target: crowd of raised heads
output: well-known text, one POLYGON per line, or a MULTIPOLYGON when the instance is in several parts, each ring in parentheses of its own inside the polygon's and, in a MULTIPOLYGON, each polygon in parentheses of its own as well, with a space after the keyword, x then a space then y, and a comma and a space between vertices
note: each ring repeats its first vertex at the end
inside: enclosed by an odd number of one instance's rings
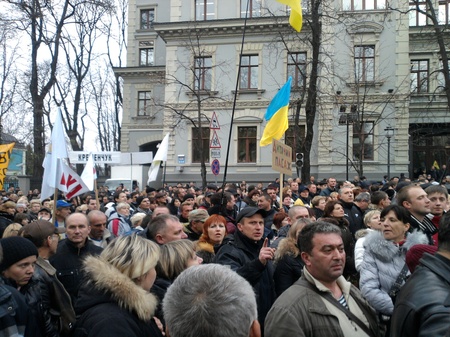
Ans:
POLYGON ((312 175, 306 182, 298 178, 266 183, 228 183, 224 185, 166 184, 158 189, 149 187, 127 190, 120 184, 113 192, 104 187, 68 200, 61 194, 41 201, 38 189, 25 194, 16 187, 2 192, 0 212, 0 299, 0 336, 170 336, 174 337, 215 336, 437 336, 434 331, 450 331, 450 310, 445 301, 450 286, 440 279, 450 280, 450 230, 449 201, 450 177, 444 178, 436 175, 422 175, 413 180, 400 176, 372 181, 357 176, 351 181, 339 181, 333 177, 317 181, 312 175), (430 287, 429 296, 415 298, 417 285, 423 283, 430 287), (417 306, 426 307, 423 315, 415 310, 417 306))

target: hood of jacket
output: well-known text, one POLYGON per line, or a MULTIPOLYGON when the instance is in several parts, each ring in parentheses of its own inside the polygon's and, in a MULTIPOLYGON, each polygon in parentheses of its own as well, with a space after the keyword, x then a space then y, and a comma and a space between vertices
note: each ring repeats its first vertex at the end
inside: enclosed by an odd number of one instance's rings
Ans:
POLYGON ((115 302, 121 308, 134 313, 143 321, 149 321, 153 316, 158 302, 155 296, 134 283, 129 277, 123 274, 113 266, 97 257, 89 256, 85 259, 84 266, 88 281, 84 288, 87 292, 86 296, 80 296, 80 299, 77 303, 77 311, 82 313, 97 304, 109 302, 115 302), (89 293, 91 291, 96 294, 89 293))
POLYGON ((392 242, 385 239, 381 231, 374 230, 369 232, 366 236, 364 244, 365 249, 369 252, 373 254, 378 260, 385 262, 391 261, 395 255, 399 254, 402 250, 407 251, 413 246, 419 244, 428 244, 428 239, 426 235, 416 230, 412 232, 407 234, 405 243, 400 247, 392 242))

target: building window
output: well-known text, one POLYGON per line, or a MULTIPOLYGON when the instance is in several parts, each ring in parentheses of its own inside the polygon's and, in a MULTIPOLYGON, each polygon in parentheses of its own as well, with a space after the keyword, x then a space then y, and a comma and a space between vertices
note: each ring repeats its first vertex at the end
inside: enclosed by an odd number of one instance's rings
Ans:
POLYGON ((258 72, 259 68, 258 59, 258 55, 242 55, 241 61, 240 78, 240 89, 258 89, 258 72))
POLYGON ((138 116, 149 116, 151 111, 151 91, 142 91, 138 92, 138 116))
POLYGON ((247 10, 247 1, 249 6, 248 11, 249 9, 249 13, 247 16, 248 18, 259 17, 261 16, 262 0, 241 0, 241 18, 245 18, 247 10))
POLYGON ((145 29, 149 29, 153 27, 155 10, 153 9, 144 9, 140 11, 140 20, 141 18, 140 25, 140 29, 145 30, 145 29))
POLYGON ((355 46, 354 49, 355 73, 355 80, 357 83, 364 82, 373 82, 375 79, 375 45, 369 45, 367 46, 355 46))
POLYGON ((200 150, 200 140, 203 144, 203 154, 204 162, 209 162, 209 147, 210 135, 210 131, 209 127, 202 127, 201 129, 202 131, 200 136, 200 128, 192 128, 192 163, 200 163, 202 158, 200 150))
POLYGON ((374 136, 373 138, 374 122, 353 122, 353 160, 374 160, 374 136))
POLYGON ((449 24, 450 6, 450 0, 447 0, 443 1, 439 1, 439 5, 438 20, 439 24, 443 25, 447 25, 449 24))
POLYGON ((343 10, 349 10, 353 11, 362 10, 370 10, 385 9, 386 7, 386 0, 343 0, 343 10))
POLYGON ((215 1, 213 0, 195 0, 196 9, 195 7, 196 15, 196 20, 198 21, 207 20, 211 20, 215 19, 215 1))
POLYGON ((409 3, 409 25, 412 26, 423 26, 427 24, 427 18, 425 14, 424 13, 420 13, 417 9, 417 7, 425 12, 427 8, 426 1, 414 1, 409 3))
POLYGON ((411 93, 424 93, 428 92, 428 79, 429 75, 428 64, 428 60, 411 60, 411 93))
POLYGON ((194 86, 195 90, 204 90, 208 91, 211 90, 212 74, 212 57, 194 57, 194 72, 195 76, 194 81, 194 86))
POLYGON ((257 133, 257 127, 238 127, 238 163, 256 163, 256 155, 257 141, 256 137, 257 133))
POLYGON ((291 124, 285 134, 285 144, 291 147, 292 149, 292 161, 295 161, 295 154, 297 150, 298 145, 302 145, 301 144, 305 138, 305 132, 306 128, 305 125, 299 125, 300 131, 300 132, 297 136, 294 134, 295 130, 293 126, 291 124))
POLYGON ((292 77, 292 88, 303 88, 304 84, 304 81, 306 77, 306 52, 296 52, 294 53, 288 53, 287 68, 287 75, 292 77))
POLYGON ((154 64, 154 51, 153 42, 149 41, 140 41, 139 44, 139 65, 142 66, 153 66, 154 64))

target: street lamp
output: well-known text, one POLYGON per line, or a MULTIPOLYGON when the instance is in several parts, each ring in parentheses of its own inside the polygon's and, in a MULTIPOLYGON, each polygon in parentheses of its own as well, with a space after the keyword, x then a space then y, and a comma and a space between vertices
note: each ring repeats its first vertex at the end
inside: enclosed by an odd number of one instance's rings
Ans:
POLYGON ((391 166, 390 159, 390 145, 391 137, 393 136, 394 132, 394 128, 393 128, 389 126, 384 129, 384 130, 386 133, 386 137, 388 142, 387 155, 387 171, 388 181, 390 178, 390 164, 391 166))

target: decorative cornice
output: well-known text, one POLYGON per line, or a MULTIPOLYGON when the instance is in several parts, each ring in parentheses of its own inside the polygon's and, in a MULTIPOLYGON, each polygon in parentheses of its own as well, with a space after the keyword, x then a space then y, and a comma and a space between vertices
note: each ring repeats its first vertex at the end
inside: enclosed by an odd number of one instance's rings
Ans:
POLYGON ((113 67, 113 70, 116 75, 116 76, 125 77, 140 77, 144 76, 157 77, 164 79, 165 75, 165 66, 153 66, 149 67, 113 67))

